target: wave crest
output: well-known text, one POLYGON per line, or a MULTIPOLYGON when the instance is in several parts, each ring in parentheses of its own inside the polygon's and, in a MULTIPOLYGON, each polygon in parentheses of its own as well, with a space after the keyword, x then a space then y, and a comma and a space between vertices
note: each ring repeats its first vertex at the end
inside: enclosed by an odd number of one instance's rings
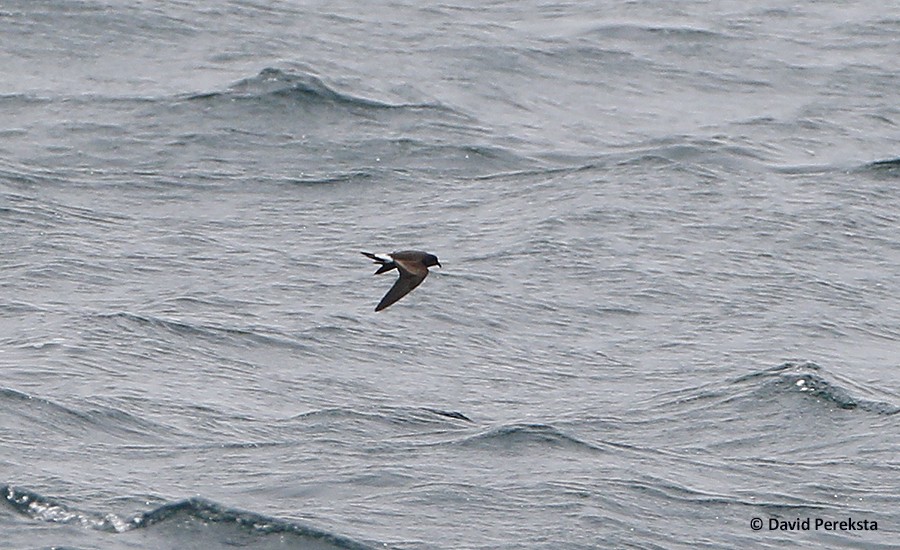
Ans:
POLYGON ((734 381, 738 383, 761 379, 767 382, 764 386, 778 393, 798 393, 807 395, 819 401, 848 410, 859 410, 879 414, 891 415, 900 412, 900 407, 886 402, 866 399, 858 396, 843 386, 853 386, 850 381, 843 383, 817 364, 810 362, 787 362, 775 367, 743 376, 734 381))
POLYGON ((382 109, 433 109, 452 112, 449 108, 435 104, 395 104, 363 97, 338 90, 316 75, 306 72, 292 72, 274 68, 265 68, 257 75, 243 79, 231 85, 227 91, 200 93, 188 97, 189 100, 216 100, 214 99, 264 101, 268 99, 287 99, 311 105, 332 106, 340 106, 349 108, 382 109))
MULTIPOLYGON (((265 537, 271 535, 294 538, 294 543, 300 547, 327 550, 369 550, 373 547, 319 528, 296 522, 274 518, 251 512, 229 508, 199 497, 166 504, 128 519, 112 514, 103 515, 78 510, 52 499, 24 489, 3 485, 0 489, 0 498, 14 510, 37 521, 80 525, 85 528, 112 533, 123 533, 139 529, 152 533, 158 530, 166 532, 160 536, 167 539, 174 533, 185 530, 193 530, 199 523, 207 532, 206 540, 219 540, 223 545, 230 545, 236 529, 246 537, 265 537)), ((152 537, 148 541, 148 547, 161 547, 164 545, 154 545, 152 537)), ((251 539, 247 546, 256 548, 251 539)))

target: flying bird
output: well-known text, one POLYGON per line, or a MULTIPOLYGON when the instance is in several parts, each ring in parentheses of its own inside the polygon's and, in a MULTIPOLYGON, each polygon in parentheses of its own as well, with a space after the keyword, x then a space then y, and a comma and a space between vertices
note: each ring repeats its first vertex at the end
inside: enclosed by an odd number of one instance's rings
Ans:
POLYGON ((399 278, 385 295, 375 309, 376 312, 384 309, 395 303, 422 283, 429 273, 428 266, 442 266, 435 255, 420 251, 400 251, 387 254, 374 254, 367 252, 361 253, 381 265, 375 273, 376 275, 388 272, 396 268, 399 273, 399 278))

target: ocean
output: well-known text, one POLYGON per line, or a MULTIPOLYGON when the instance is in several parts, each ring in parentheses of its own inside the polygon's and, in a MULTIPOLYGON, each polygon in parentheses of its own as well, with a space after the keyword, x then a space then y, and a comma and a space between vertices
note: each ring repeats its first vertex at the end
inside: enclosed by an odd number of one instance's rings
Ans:
POLYGON ((833 2, 392 2, 2 0, 0 18, 0 549, 593 549, 896 548, 900 537, 900 172, 900 5, 869 0, 833 2), (407 249, 434 252, 442 262, 418 289, 381 313, 373 310, 396 276, 373 276, 375 265, 359 253, 407 249))

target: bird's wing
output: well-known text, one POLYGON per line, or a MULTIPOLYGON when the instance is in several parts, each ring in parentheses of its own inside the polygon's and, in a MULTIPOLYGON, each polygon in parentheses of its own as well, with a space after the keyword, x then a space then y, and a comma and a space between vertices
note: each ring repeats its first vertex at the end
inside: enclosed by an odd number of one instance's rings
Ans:
POLYGON ((392 262, 382 264, 376 271, 375 275, 381 274, 392 270, 393 269, 398 268, 396 264, 392 262))
POLYGON ((398 269, 400 275, 395 283, 382 299, 375 310, 376 312, 385 309, 399 300, 422 283, 429 272, 427 268, 423 268, 421 273, 415 273, 407 270, 403 264, 397 261, 398 269))

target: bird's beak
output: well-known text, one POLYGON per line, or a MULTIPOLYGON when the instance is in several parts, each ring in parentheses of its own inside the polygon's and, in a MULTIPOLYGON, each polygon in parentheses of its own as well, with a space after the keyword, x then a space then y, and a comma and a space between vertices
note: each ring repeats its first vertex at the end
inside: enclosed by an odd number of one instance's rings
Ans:
POLYGON ((437 262, 437 266, 440 267, 442 267, 440 263, 441 262, 437 262))

